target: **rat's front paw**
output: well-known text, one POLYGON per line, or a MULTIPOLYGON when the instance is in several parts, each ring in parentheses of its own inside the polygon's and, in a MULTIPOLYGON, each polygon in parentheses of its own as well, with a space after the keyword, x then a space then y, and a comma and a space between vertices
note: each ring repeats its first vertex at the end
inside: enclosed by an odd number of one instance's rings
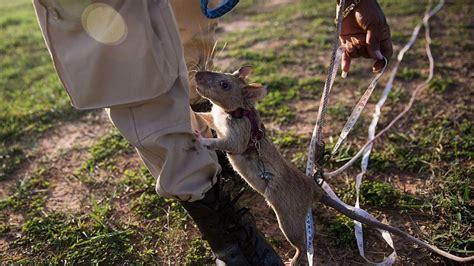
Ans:
POLYGON ((194 135, 197 140, 202 139, 203 138, 201 132, 198 130, 194 130, 194 135))
POLYGON ((215 148, 215 141, 211 139, 206 138, 203 138, 199 139, 199 141, 202 145, 210 148, 213 149, 215 148))
POLYGON ((203 146, 208 147, 212 149, 215 147, 215 141, 214 139, 206 138, 203 137, 200 131, 195 130, 194 133, 195 137, 203 146))

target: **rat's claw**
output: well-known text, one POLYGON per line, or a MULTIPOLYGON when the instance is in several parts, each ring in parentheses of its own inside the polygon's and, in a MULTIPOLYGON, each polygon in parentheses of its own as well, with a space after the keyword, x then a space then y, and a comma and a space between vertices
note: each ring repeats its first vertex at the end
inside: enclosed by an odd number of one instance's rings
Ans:
POLYGON ((194 136, 198 139, 202 139, 202 136, 200 131, 196 130, 194 130, 194 136))
POLYGON ((213 148, 212 147, 214 143, 214 140, 206 138, 202 138, 202 137, 198 139, 201 144, 202 145, 209 148, 213 148))
POLYGON ((197 141, 199 141, 203 147, 204 146, 213 149, 215 143, 215 139, 203 137, 203 132, 202 132, 198 130, 194 130, 194 135, 197 141))

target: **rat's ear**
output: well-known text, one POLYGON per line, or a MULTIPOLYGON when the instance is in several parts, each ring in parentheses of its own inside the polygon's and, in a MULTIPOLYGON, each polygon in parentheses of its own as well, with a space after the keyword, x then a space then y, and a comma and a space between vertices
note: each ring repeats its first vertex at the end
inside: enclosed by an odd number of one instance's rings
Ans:
POLYGON ((233 73, 233 75, 243 80, 245 80, 247 77, 252 71, 252 67, 250 66, 243 66, 238 70, 233 73))
POLYGON ((254 100, 258 100, 262 99, 266 96, 267 92, 267 86, 265 86, 261 84, 256 83, 252 83, 252 84, 247 85, 244 90, 244 95, 245 99, 254 100))

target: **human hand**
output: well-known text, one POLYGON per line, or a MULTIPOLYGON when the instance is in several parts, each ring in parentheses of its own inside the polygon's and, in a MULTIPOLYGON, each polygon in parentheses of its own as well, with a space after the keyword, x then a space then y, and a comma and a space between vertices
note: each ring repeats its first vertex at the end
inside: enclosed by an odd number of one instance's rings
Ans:
MULTIPOLYGON (((380 72, 385 64, 383 57, 389 61, 393 53, 390 29, 386 21, 385 15, 376 0, 360 0, 359 4, 357 4, 353 11, 348 14, 346 18, 343 19, 340 37, 340 42, 345 51, 342 56, 342 76, 345 77, 350 69, 351 60, 359 57, 376 59, 376 61, 373 66, 373 72, 380 72)), ((346 0, 346 7, 353 2, 353 0, 346 0)))

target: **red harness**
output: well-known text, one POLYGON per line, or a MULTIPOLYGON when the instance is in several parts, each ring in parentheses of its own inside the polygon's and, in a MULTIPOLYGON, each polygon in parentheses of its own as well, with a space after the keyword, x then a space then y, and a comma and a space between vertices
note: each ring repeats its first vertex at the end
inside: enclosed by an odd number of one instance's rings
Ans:
POLYGON ((238 119, 245 117, 250 120, 251 126, 251 137, 250 137, 247 150, 244 153, 252 149, 256 149, 256 143, 261 140, 265 137, 265 128, 263 124, 258 121, 257 116, 257 110, 254 108, 248 110, 241 108, 239 108, 235 110, 230 112, 226 112, 229 114, 234 118, 240 118, 238 119))

